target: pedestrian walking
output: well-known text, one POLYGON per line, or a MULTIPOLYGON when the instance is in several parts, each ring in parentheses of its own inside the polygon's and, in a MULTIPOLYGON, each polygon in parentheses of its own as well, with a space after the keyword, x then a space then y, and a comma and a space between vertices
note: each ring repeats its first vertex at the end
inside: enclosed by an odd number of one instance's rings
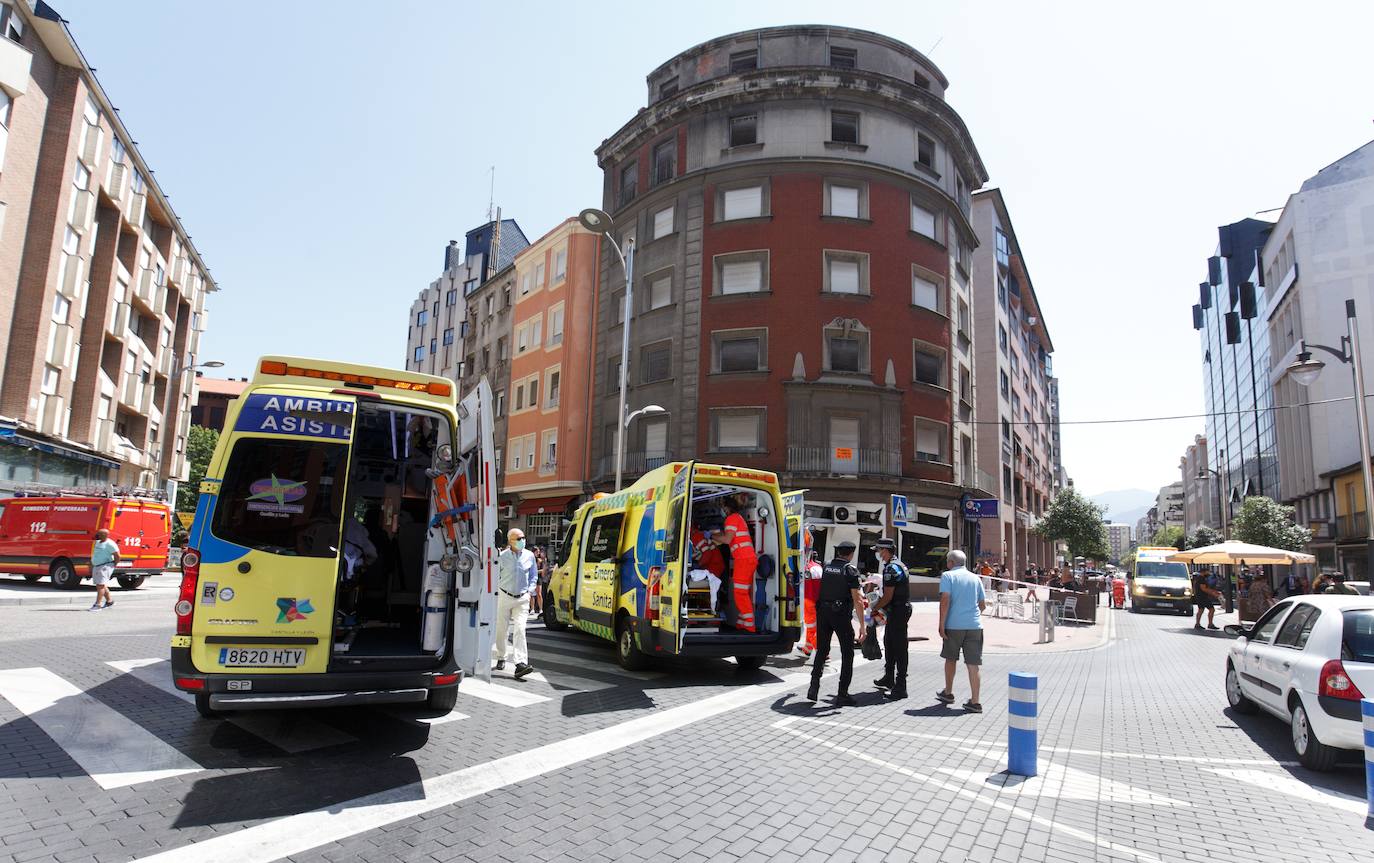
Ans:
POLYGON ((96 599, 90 610, 97 610, 110 607, 114 604, 110 594, 108 585, 121 556, 117 543, 109 539, 109 531, 103 528, 96 531, 91 556, 92 581, 96 588, 96 599))
POLYGON ((858 639, 863 639, 865 632, 862 615, 859 574, 852 561, 856 546, 853 542, 844 541, 835 546, 836 557, 823 568, 820 591, 817 603, 817 641, 810 683, 806 697, 808 701, 815 702, 819 696, 820 679, 829 654, 832 636, 838 637, 841 654, 841 668, 837 694, 833 702, 837 706, 851 706, 857 703, 849 693, 856 637, 853 622, 856 617, 858 622, 858 639))
POLYGON ((524 532, 514 527, 507 534, 508 544, 498 557, 498 574, 497 619, 495 636, 496 648, 496 670, 504 669, 508 651, 507 636, 513 636, 514 675, 518 680, 535 670, 529 663, 526 634, 528 595, 532 587, 537 586, 538 574, 535 555, 525 547, 524 532))
POLYGON ((1328 594, 1359 595, 1359 591, 1346 583, 1346 575, 1340 571, 1332 574, 1331 580, 1322 592, 1328 594))
POLYGON ((531 616, 538 616, 542 611, 542 599, 543 587, 547 565, 547 559, 543 548, 537 546, 534 550, 534 554, 536 566, 536 577, 531 589, 529 599, 529 611, 531 616))
POLYGON ((1220 596, 1220 592, 1212 585, 1210 572, 1203 570, 1199 570, 1194 573, 1192 580, 1192 587, 1196 609, 1196 613, 1194 629, 1202 630, 1201 618, 1204 610, 1208 611, 1208 624, 1206 628, 1212 630, 1220 629, 1214 624, 1216 601, 1220 596))
POLYGON ((907 699, 908 645, 908 631, 911 614, 909 576, 906 566, 896 558, 896 544, 894 540, 885 538, 879 540, 876 545, 882 579, 882 594, 872 610, 876 623, 879 613, 886 615, 886 626, 883 636, 883 651, 885 659, 885 674, 874 683, 878 688, 888 690, 887 697, 892 700, 907 699))
POLYGON ((1284 580, 1283 585, 1284 596, 1288 597, 1304 594, 1302 578, 1296 573, 1292 571, 1290 566, 1290 571, 1284 580))
POLYGON ((949 569, 940 576, 939 634, 943 642, 941 655, 944 660, 945 686, 935 696, 941 703, 950 704, 954 703, 953 684, 958 662, 961 653, 966 665, 971 697, 962 706, 967 712, 982 713, 980 698, 980 670, 983 646, 983 634, 980 617, 986 606, 986 597, 981 581, 965 568, 966 556, 958 549, 947 552, 946 562, 949 569))

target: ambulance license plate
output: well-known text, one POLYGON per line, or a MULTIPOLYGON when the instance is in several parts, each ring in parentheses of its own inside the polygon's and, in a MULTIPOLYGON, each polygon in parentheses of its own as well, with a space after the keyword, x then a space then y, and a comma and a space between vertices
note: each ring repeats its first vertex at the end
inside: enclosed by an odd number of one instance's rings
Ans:
POLYGON ((298 667, 304 663, 306 651, 304 648, 247 648, 225 647, 220 649, 219 662, 222 667, 284 667, 291 668, 298 667))

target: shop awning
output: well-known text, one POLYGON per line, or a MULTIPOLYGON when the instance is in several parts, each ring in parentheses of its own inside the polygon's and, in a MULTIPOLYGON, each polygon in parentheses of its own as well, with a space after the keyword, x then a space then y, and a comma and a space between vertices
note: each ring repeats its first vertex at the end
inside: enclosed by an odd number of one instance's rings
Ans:
POLYGON ((563 513, 569 504, 577 495, 567 495, 565 496, 522 500, 517 507, 518 515, 546 514, 563 513))

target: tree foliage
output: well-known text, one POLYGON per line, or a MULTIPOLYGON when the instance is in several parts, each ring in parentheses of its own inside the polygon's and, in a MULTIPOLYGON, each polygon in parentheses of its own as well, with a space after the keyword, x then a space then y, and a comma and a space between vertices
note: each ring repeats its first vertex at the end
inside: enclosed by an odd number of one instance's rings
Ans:
POLYGON ((1070 555, 1103 560, 1109 556, 1105 526, 1103 520, 1104 509, 1070 488, 1060 491, 1033 530, 1040 536, 1051 541, 1064 541, 1069 547, 1070 555))
MULTIPOLYGON (((188 477, 178 488, 174 511, 189 513, 194 512, 198 498, 200 484, 205 474, 219 438, 219 431, 212 429, 191 425, 188 433, 186 447, 186 456, 189 467, 188 477)), ((173 544, 183 543, 187 535, 179 520, 174 520, 173 529, 173 544)))
POLYGON ((1198 548, 1217 544, 1223 541, 1223 536, 1220 531, 1207 525, 1202 525, 1187 539, 1185 548, 1189 549, 1194 548, 1198 548))
POLYGON ((1253 496, 1245 498, 1240 511, 1234 520, 1232 532, 1235 539, 1249 543, 1298 552, 1310 541, 1312 534, 1310 530, 1295 523, 1294 517, 1295 507, 1282 505, 1267 497, 1253 496))
POLYGON ((1186 538, 1184 529, 1180 527, 1163 527, 1158 529, 1150 541, 1150 545, 1158 547, 1169 547, 1181 549, 1186 548, 1186 538))

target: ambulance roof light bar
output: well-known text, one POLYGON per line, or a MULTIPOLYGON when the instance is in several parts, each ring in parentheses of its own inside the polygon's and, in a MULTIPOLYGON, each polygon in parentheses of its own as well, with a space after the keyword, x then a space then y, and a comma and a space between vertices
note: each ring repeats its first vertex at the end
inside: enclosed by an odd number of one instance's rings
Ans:
POLYGON ((283 376, 293 376, 347 384, 388 387, 410 392, 423 393, 439 396, 448 396, 452 394, 452 386, 447 382, 424 382, 356 374, 309 367, 291 366, 284 362, 264 359, 259 366, 259 372, 266 375, 283 376))

